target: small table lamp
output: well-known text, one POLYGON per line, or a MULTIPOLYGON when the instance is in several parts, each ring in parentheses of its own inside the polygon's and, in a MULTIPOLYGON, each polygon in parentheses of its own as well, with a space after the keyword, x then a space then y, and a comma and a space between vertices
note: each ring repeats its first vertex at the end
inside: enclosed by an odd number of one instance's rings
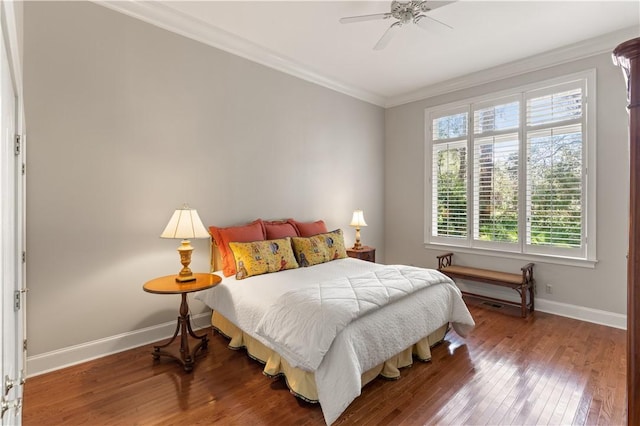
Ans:
POLYGON ((191 255, 194 248, 190 244, 189 238, 208 238, 209 234, 199 217, 197 211, 185 204, 182 208, 175 211, 166 227, 160 237, 165 238, 182 239, 181 246, 176 250, 179 252, 181 261, 183 268, 175 278, 177 282, 188 282, 196 279, 189 267, 191 260, 191 255))
POLYGON ((361 249, 362 245, 360 242, 360 227, 367 226, 367 225, 364 219, 363 210, 355 210, 353 213, 352 220, 349 226, 355 227, 356 231, 355 238, 355 243, 352 249, 361 249))

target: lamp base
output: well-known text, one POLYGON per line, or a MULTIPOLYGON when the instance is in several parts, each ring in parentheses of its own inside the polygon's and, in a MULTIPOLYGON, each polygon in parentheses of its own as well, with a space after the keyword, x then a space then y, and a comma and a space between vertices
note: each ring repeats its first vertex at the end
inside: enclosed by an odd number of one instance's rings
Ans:
POLYGON ((358 226, 356 226, 355 241, 353 248, 353 249, 358 250, 362 248, 362 245, 360 241, 360 227, 358 226))
POLYGON ((175 281, 181 283, 189 282, 197 280, 196 279, 196 277, 192 275, 188 276, 181 276, 179 275, 175 277, 175 281))
POLYGON ((179 252, 183 268, 176 277, 175 280, 180 283, 195 281, 196 277, 193 275, 192 271, 189 267, 191 260, 191 256, 193 248, 190 244, 190 240, 182 240, 181 246, 176 250, 179 252))

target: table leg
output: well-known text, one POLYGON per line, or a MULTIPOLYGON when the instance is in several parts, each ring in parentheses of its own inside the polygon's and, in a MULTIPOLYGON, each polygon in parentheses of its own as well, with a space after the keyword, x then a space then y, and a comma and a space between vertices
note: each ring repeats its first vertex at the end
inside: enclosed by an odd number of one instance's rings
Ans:
POLYGON ((154 359, 158 360, 161 353, 160 353, 162 348, 164 348, 168 346, 174 341, 180 330, 180 317, 178 317, 178 320, 175 331, 173 335, 165 344, 161 345, 154 346, 154 351, 152 354, 154 359))
POLYGON ((161 356, 167 356, 179 361, 187 372, 192 371, 195 361, 195 356, 198 351, 202 349, 207 349, 208 345, 208 338, 207 334, 199 335, 195 334, 191 326, 190 321, 189 311, 186 293, 181 293, 182 298, 180 308, 180 316, 178 317, 176 329, 171 339, 166 344, 155 346, 152 355, 156 361, 161 356), (180 355, 179 357, 162 349, 170 345, 174 341, 178 334, 180 331, 180 355), (190 351, 189 344, 189 335, 194 338, 200 340, 194 348, 193 352, 190 351))

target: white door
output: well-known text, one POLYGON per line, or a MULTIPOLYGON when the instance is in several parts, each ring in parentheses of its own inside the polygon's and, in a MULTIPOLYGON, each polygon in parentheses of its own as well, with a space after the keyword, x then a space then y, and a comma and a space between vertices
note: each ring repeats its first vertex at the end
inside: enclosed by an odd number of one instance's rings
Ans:
POLYGON ((1 147, 0 154, 0 185, 2 193, 0 200, 0 214, 2 221, 0 237, 0 274, 2 281, 2 302, 0 306, 0 316, 2 320, 2 335, 1 374, 2 412, 1 425, 20 425, 22 418, 22 400, 24 372, 23 321, 24 308, 23 285, 24 268, 22 259, 24 235, 24 180, 22 164, 24 160, 22 148, 16 141, 17 101, 5 37, 2 30, 0 37, 0 136, 1 147))

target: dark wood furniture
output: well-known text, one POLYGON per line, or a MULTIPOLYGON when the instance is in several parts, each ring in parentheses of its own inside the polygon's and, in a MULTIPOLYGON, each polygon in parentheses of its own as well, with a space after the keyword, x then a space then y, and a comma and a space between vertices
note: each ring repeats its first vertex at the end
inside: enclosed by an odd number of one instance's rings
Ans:
POLYGON ((618 45, 613 53, 614 62, 622 68, 627 84, 630 137, 629 145, 630 159, 630 185, 629 244, 627 265, 628 269, 627 292, 627 381, 628 425, 640 425, 640 38, 636 38, 618 45))
POLYGON ((521 274, 509 273, 471 267, 452 265, 452 259, 453 253, 448 253, 437 256, 438 262, 438 270, 451 278, 457 278, 512 288, 520 294, 521 302, 515 302, 508 300, 495 298, 463 291, 463 295, 466 295, 507 304, 516 306, 520 306, 522 318, 526 318, 529 312, 534 312, 534 292, 533 263, 529 263, 521 268, 521 274), (529 300, 527 303, 527 293, 529 300))
POLYGON ((180 283, 175 281, 175 275, 166 276, 154 279, 144 284, 143 288, 146 292, 158 294, 181 294, 181 303, 175 331, 173 335, 169 341, 161 345, 155 345, 152 354, 154 360, 158 360, 162 356, 170 357, 181 363, 187 372, 192 371, 195 361, 196 353, 200 350, 207 350, 208 338, 207 334, 197 335, 193 330, 190 322, 189 309, 187 299, 187 294, 193 292, 210 288, 218 284, 222 280, 219 276, 206 273, 195 273, 196 280, 192 281, 180 283), (176 338, 180 331, 180 350, 178 355, 169 352, 163 349, 172 343, 176 338), (191 353, 189 346, 189 336, 199 340, 191 353))
POLYGON ((375 263, 375 248, 367 246, 363 246, 358 249, 352 248, 346 249, 347 253, 349 257, 363 260, 373 262, 375 263))

